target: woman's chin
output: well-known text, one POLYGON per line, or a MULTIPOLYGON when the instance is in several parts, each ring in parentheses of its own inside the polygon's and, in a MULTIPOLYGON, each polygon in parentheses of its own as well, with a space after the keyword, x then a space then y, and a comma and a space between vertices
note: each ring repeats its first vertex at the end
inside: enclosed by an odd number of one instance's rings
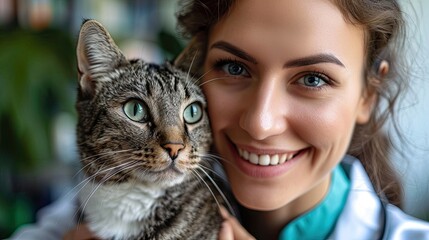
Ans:
POLYGON ((256 211, 273 211, 278 209, 282 207, 287 204, 283 200, 282 203, 270 200, 268 201, 262 201, 258 200, 252 201, 252 199, 245 198, 244 197, 245 201, 241 201, 241 200, 237 198, 238 203, 242 206, 248 209, 250 209, 256 211))
POLYGON ((266 184, 259 182, 255 182, 254 179, 246 179, 246 176, 241 176, 237 174, 231 173, 234 175, 229 177, 232 191, 239 204, 249 209, 261 211, 269 211, 278 209, 290 203, 293 199, 292 194, 286 194, 285 188, 283 187, 277 191, 272 189, 276 186, 269 186, 272 185, 268 183, 266 184))

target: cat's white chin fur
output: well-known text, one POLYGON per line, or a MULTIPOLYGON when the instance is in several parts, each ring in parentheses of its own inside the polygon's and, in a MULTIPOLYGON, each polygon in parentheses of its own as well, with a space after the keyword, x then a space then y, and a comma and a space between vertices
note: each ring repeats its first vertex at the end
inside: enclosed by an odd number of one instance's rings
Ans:
POLYGON ((131 238, 142 232, 140 221, 148 216, 152 209, 157 198, 165 194, 165 191, 158 186, 144 185, 140 183, 124 183, 108 185, 100 185, 90 181, 83 188, 80 192, 79 196, 82 207, 85 213, 86 220, 89 228, 101 238, 116 239, 120 239, 131 238))
POLYGON ((157 173, 151 174, 147 172, 142 171, 140 172, 136 171, 132 173, 132 176, 136 178, 139 182, 146 183, 152 183, 159 188, 168 188, 176 185, 181 183, 186 179, 187 175, 185 174, 174 172, 173 171, 161 173, 157 173))

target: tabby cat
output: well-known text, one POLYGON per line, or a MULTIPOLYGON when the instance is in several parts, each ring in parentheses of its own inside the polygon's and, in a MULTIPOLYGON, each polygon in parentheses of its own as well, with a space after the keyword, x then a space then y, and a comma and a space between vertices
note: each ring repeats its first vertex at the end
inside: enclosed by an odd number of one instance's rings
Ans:
POLYGON ((194 79, 168 63, 161 65, 147 63, 141 60, 127 60, 118 48, 104 27, 94 20, 86 20, 81 26, 77 48, 79 79, 78 96, 76 106, 78 114, 77 138, 83 171, 86 177, 79 195, 84 220, 93 233, 104 239, 216 239, 222 221, 217 204, 222 201, 217 191, 210 191, 214 186, 207 176, 210 171, 208 161, 201 158, 208 152, 211 142, 211 134, 208 118, 205 111, 206 105, 202 92, 194 79))

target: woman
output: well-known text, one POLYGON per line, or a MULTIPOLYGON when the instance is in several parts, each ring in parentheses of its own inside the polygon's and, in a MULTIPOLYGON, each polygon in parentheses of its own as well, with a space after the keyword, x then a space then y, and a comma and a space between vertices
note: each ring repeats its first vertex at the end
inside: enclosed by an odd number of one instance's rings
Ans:
POLYGON ((187 59, 199 52, 197 66, 202 65, 202 86, 208 100, 208 106, 217 153, 224 158, 224 166, 234 195, 239 203, 242 226, 228 216, 221 235, 222 239, 250 237, 249 233, 258 239, 291 238, 308 239, 343 238, 351 235, 357 239, 373 239, 406 236, 412 238, 429 237, 429 227, 425 223, 404 220, 406 216, 387 201, 399 205, 401 192, 388 158, 389 143, 382 135, 381 128, 388 116, 392 114, 395 100, 405 83, 396 54, 403 32, 403 19, 397 1, 372 1, 301 1, 297 0, 281 1, 217 1, 190 1, 178 15, 179 25, 184 33, 194 38, 187 50, 187 59), (375 188, 375 193, 360 163, 350 155, 360 159, 375 188), (384 109, 380 105, 385 100, 388 107, 384 109), (409 224, 410 228, 402 227, 409 224))
MULTIPOLYGON (((371 1, 357 0, 315 0, 311 1, 289 0, 245 0, 199 0, 186 2, 178 16, 179 25, 184 33, 192 39, 188 47, 178 59, 183 65, 202 77, 202 87, 207 97, 214 139, 214 149, 220 155, 234 195, 239 205, 239 221, 224 211, 225 220, 219 239, 348 239, 429 239, 429 224, 404 215, 394 204, 399 205, 401 191, 388 160, 389 147, 380 129, 392 112, 395 101, 407 79, 401 75, 401 66, 396 55, 403 26, 401 11, 396 1, 390 0, 371 1)), ((81 225, 68 236, 79 234, 85 239, 91 234, 81 225)))

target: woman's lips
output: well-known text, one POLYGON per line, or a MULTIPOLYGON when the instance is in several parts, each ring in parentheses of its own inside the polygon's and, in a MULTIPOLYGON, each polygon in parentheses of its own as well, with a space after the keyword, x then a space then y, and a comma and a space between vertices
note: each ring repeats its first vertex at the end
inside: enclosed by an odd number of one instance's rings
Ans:
POLYGON ((308 148, 291 152, 270 154, 257 154, 257 153, 239 148, 230 141, 230 149, 233 154, 236 165, 244 174, 256 178, 272 178, 283 174, 289 171, 292 167, 297 161, 302 156, 307 152, 308 148))
POLYGON ((253 164, 258 165, 265 166, 269 166, 269 165, 273 166, 282 164, 288 161, 293 158, 293 157, 299 153, 299 151, 291 152, 287 153, 273 154, 259 154, 250 152, 241 148, 237 147, 238 152, 240 156, 241 157, 246 160, 253 164))

